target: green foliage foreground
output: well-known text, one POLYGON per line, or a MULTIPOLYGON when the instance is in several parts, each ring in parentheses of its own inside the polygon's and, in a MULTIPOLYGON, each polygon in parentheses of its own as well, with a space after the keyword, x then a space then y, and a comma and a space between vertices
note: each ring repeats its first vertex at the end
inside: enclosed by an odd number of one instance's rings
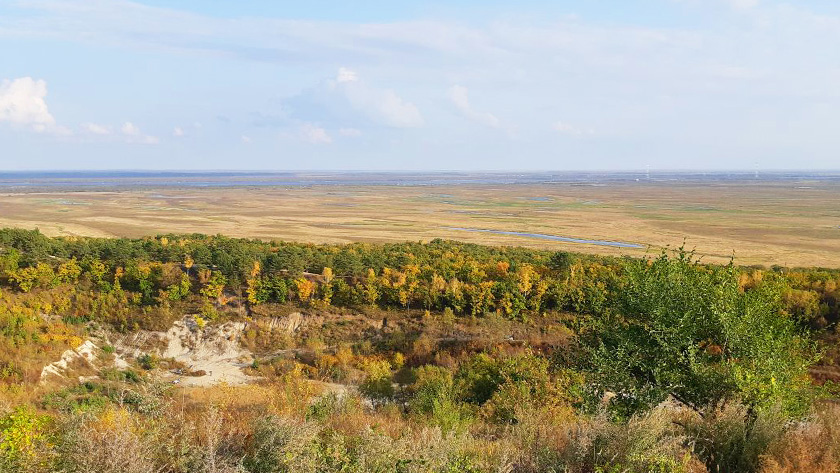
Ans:
POLYGON ((628 415, 647 410, 671 397, 696 411, 716 410, 726 402, 738 399, 753 409, 781 408, 790 415, 800 415, 808 409, 812 388, 806 369, 818 359, 816 347, 790 317, 782 316, 778 286, 772 283, 746 292, 739 287, 739 271, 733 266, 702 266, 693 261, 691 254, 681 251, 674 259, 665 254, 655 260, 629 260, 614 310, 595 320, 583 336, 588 369, 599 392, 609 391, 615 394, 610 403, 622 413, 628 415))
POLYGON ((703 264, 683 250, 650 259, 617 259, 514 248, 489 247, 437 240, 428 243, 315 245, 190 235, 168 235, 142 239, 48 238, 37 232, 0 229, 0 386, 9 407, 0 412, 0 471, 385 471, 750 472, 774 465, 768 472, 808 471, 801 463, 806 456, 812 471, 839 471, 840 439, 830 428, 838 413, 814 418, 813 401, 820 392, 809 380, 808 369, 820 356, 812 337, 832 330, 837 322, 840 272, 825 270, 767 270, 703 264), (154 373, 164 361, 148 354, 135 358, 133 370, 101 372, 98 380, 26 397, 42 366, 102 327, 110 331, 161 330, 183 315, 193 315, 198 329, 233 318, 247 323, 254 339, 260 338, 261 318, 288 304, 312 312, 337 310, 343 315, 372 313, 397 318, 408 328, 356 331, 352 327, 331 342, 282 338, 283 347, 267 343, 267 353, 292 347, 304 355, 291 360, 262 359, 252 365, 272 386, 245 386, 227 401, 197 399, 191 403, 154 383, 154 373), (362 397, 312 396, 306 378, 353 383, 362 397), (812 439, 818 458, 798 452, 800 439, 812 439), (509 339, 511 323, 527 332, 521 340, 509 339), (478 326, 498 335, 478 341, 478 326), (547 336, 565 330, 568 337, 547 336))

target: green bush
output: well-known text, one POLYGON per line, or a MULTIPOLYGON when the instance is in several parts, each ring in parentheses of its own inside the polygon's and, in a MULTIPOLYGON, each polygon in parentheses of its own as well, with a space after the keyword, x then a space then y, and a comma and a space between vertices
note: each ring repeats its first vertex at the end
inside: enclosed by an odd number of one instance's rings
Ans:
POLYGON ((427 419, 434 425, 439 426, 444 433, 465 431, 472 421, 472 416, 470 410, 457 400, 452 374, 444 368, 430 365, 426 365, 414 370, 415 382, 408 387, 409 394, 408 407, 409 411, 427 419))
POLYGON ((0 417, 0 471, 12 473, 46 472, 49 468, 53 453, 51 446, 51 430, 52 420, 49 416, 38 414, 30 408, 22 406, 0 417))
POLYGON ((614 473, 624 472, 645 473, 687 473, 698 470, 698 463, 691 457, 691 452, 685 445, 687 439, 677 431, 670 414, 665 409, 658 409, 633 418, 624 424, 614 423, 601 416, 580 423, 569 433, 568 442, 553 460, 557 464, 556 471, 595 472, 614 473))
POLYGON ((288 419, 272 416, 268 416, 258 420, 254 426, 252 444, 243 461, 243 465, 249 473, 290 473, 300 471, 316 471, 315 445, 318 429, 312 424, 295 422, 288 419))
POLYGON ((365 379, 359 386, 359 391, 367 397, 376 402, 384 402, 394 398, 395 392, 392 381, 392 375, 390 363, 387 360, 381 359, 379 360, 373 360, 365 364, 364 369, 367 375, 365 379))
POLYGON ((100 383, 86 382, 80 384, 47 394, 44 398, 42 403, 45 408, 54 409, 67 413, 81 412, 93 410, 99 410, 109 404, 110 400, 109 395, 111 394, 107 388, 100 383))
POLYGON ((157 368, 160 362, 159 358, 155 355, 146 353, 138 357, 137 361, 143 370, 152 370, 157 368))
POLYGON ((671 397, 695 410, 714 409, 731 400, 738 399, 757 410, 779 405, 789 415, 799 415, 808 410, 811 390, 806 370, 817 358, 814 346, 790 318, 779 313, 779 293, 770 284, 744 291, 739 285, 739 271, 733 266, 704 266, 694 261, 691 254, 683 251, 674 259, 665 254, 654 260, 627 260, 626 277, 614 312, 594 320, 594 326, 584 332, 581 337, 585 350, 582 357, 598 396, 606 392, 614 393, 611 403, 614 412, 625 417, 649 409, 671 397))

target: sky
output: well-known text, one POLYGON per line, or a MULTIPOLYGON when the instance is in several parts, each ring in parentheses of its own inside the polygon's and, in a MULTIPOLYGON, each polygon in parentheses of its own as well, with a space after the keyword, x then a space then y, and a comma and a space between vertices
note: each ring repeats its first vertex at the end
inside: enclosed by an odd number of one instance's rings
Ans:
POLYGON ((576 0, 429 0, 285 1, 161 0, 0 0, 0 170, 410 170, 561 171, 584 170, 709 170, 840 169, 840 3, 835 0, 576 0))

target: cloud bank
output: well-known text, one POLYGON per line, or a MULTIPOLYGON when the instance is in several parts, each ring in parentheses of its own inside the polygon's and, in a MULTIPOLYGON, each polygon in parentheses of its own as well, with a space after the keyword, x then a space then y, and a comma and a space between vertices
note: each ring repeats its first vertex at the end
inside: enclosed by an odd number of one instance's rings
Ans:
MULTIPOLYGON (((750 167, 757 161, 781 168, 792 162, 811 167, 836 167, 840 67, 840 13, 823 2, 764 0, 654 0, 634 5, 634 14, 616 16, 602 8, 582 4, 502 6, 491 12, 466 4, 421 17, 406 8, 403 16, 362 18, 322 20, 241 16, 229 7, 215 7, 212 16, 202 2, 181 5, 194 11, 156 7, 125 0, 41 0, 0 6, 0 55, 13 44, 31 44, 33 52, 45 44, 73 45, 73 59, 86 59, 94 71, 67 70, 50 76, 49 109, 45 84, 30 77, 3 81, 0 98, 0 134, 20 133, 22 154, 32 142, 162 143, 155 151, 159 164, 183 158, 185 167, 202 166, 214 155, 219 168, 230 162, 230 150, 253 138, 247 156, 235 155, 236 160, 262 169, 285 165, 275 159, 279 151, 322 159, 312 167, 397 168, 545 168, 588 165, 605 169, 670 165, 679 156, 679 167, 750 167), (109 68, 114 52, 171 65, 161 74, 127 60, 119 69, 109 68), (69 87, 92 87, 90 78, 108 77, 109 100, 93 90, 85 97, 69 87), (28 132, 57 130, 75 118, 76 137, 55 139, 28 132), (197 87, 194 73, 214 74, 213 89, 197 87), (131 117, 129 134, 115 117, 131 117)), ((10 69, 18 76, 36 76, 37 64, 22 52, 10 69)), ((149 147, 135 146, 130 152, 152 154, 149 147)))

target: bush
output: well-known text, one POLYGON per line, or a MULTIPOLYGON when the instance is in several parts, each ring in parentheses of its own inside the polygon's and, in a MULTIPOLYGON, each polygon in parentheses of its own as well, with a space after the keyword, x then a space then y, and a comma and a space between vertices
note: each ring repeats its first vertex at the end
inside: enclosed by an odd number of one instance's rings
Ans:
POLYGON ((326 393, 321 396, 307 408, 306 414, 305 416, 306 420, 325 420, 336 413, 340 406, 340 401, 338 397, 335 393, 326 393))
POLYGON ((840 407, 832 405, 822 407, 815 412, 805 421, 791 427, 784 436, 772 445, 762 459, 761 473, 835 473, 840 472, 840 407))
POLYGON ((37 414, 29 407, 19 407, 0 418, 0 471, 12 473, 19 472, 23 473, 43 471, 47 471, 53 458, 53 453, 51 440, 51 427, 52 419, 48 416, 37 414))
POLYGON ((393 398, 395 393, 392 382, 391 364, 386 360, 382 359, 375 359, 366 362, 363 367, 367 377, 359 387, 360 392, 367 397, 376 402, 384 402, 393 398))
POLYGON ((817 358, 813 344, 796 327, 793 320, 779 313, 779 292, 769 285, 746 291, 740 290, 738 270, 734 267, 704 266, 697 263, 691 254, 681 251, 675 259, 664 254, 655 260, 627 260, 626 278, 614 313, 595 319, 594 327, 582 334, 585 363, 599 397, 608 391, 616 394, 610 403, 615 412, 625 417, 649 409, 671 397, 694 410, 715 409, 732 399, 739 399, 756 410, 780 406, 788 415, 800 415, 807 411, 812 393, 806 370, 817 358))
POLYGON ((690 414, 680 422, 684 427, 684 432, 694 445, 694 450, 710 471, 724 473, 749 473, 759 471, 762 457, 768 450, 770 446, 782 438, 787 424, 784 415, 778 410, 769 409, 758 412, 753 411, 748 407, 734 402, 722 408, 708 413, 705 418, 690 414))
POLYGON ((579 375, 567 370, 556 372, 552 371, 547 359, 529 352, 521 354, 495 358, 483 353, 476 355, 461 365, 456 374, 455 381, 459 398, 467 402, 482 406, 484 411, 491 420, 500 423, 517 423, 517 411, 549 405, 568 404, 575 402, 577 398, 575 392, 582 381, 579 375))
POLYGON ((158 367, 160 363, 160 359, 155 355, 146 353, 147 354, 143 354, 137 358, 137 362, 139 363, 142 369, 147 370, 152 370, 158 367))
POLYGON ((155 463, 155 447, 157 443, 153 437, 155 431, 150 424, 139 424, 137 419, 123 409, 110 409, 103 412, 100 416, 82 415, 73 416, 66 421, 61 430, 60 455, 60 471, 68 473, 145 473, 156 470, 155 463))
POLYGON ((100 410, 109 404, 109 390, 99 383, 86 382, 48 394, 44 397, 43 406, 47 408, 54 409, 67 413, 72 413, 93 410, 100 410))
POLYGON ((611 422, 602 416, 584 422, 569 434, 569 440, 565 448, 559 450, 559 463, 565 466, 565 471, 595 472, 684 473, 704 471, 703 467, 691 455, 691 451, 685 448, 686 438, 677 433, 670 414, 665 409, 657 409, 647 414, 634 417, 624 425, 611 422))
POLYGON ((423 416, 433 424, 441 428, 444 434, 451 432, 464 432, 473 419, 469 410, 457 400, 452 374, 444 368, 430 365, 426 365, 414 370, 415 382, 408 389, 409 395, 408 408, 410 412, 423 416))
POLYGON ((243 464, 247 471, 253 473, 279 473, 303 471, 316 471, 313 455, 313 447, 318 431, 316 427, 312 424, 298 422, 274 416, 270 416, 258 420, 254 426, 253 443, 245 457, 243 464))

